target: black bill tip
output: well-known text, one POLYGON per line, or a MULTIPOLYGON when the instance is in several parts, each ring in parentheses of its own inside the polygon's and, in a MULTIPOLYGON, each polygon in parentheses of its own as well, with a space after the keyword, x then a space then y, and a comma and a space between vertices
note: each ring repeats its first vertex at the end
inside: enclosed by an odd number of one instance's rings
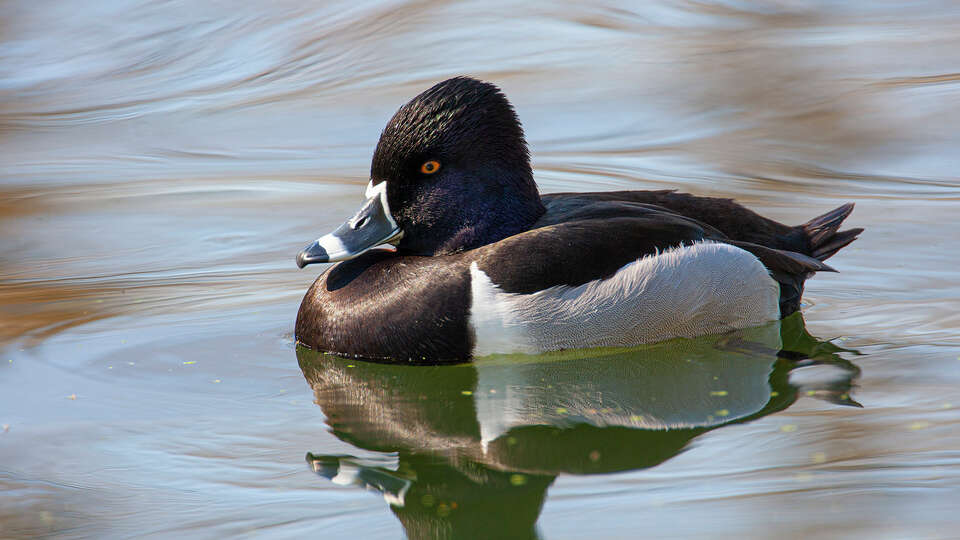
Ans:
POLYGON ((310 264, 317 263, 330 262, 330 257, 326 249, 318 241, 311 244, 297 254, 296 259, 297 266, 301 269, 310 264))
POLYGON ((308 263, 306 259, 306 256, 304 252, 300 252, 296 257, 296 262, 297 266, 301 269, 305 267, 308 263))

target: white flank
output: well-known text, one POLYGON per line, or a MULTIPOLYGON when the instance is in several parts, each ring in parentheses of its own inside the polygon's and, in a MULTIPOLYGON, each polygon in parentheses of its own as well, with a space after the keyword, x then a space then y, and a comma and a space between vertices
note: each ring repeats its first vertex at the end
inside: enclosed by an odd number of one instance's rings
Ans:
POLYGON ((471 266, 471 324, 476 336, 475 357, 496 353, 535 353, 551 350, 603 346, 625 346, 655 342, 677 337, 692 337, 759 325, 779 318, 779 286, 756 256, 728 244, 704 242, 669 250, 628 263, 607 280, 597 280, 578 286, 557 286, 531 294, 504 293, 474 262, 471 266))
POLYGON ((470 323, 475 333, 475 347, 473 353, 476 357, 497 353, 535 353, 540 351, 528 337, 527 333, 521 322, 514 317, 514 307, 510 298, 523 296, 503 293, 478 266, 475 261, 470 266, 472 299, 470 315, 470 323))

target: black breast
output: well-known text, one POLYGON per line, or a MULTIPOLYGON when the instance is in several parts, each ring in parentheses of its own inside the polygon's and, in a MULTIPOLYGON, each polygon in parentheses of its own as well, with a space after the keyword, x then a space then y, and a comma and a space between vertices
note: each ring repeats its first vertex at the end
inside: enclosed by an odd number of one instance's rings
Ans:
POLYGON ((413 363, 447 361, 454 362, 468 360, 473 347, 473 337, 469 327, 470 292, 469 266, 458 257, 427 257, 403 256, 381 251, 375 251, 337 265, 319 277, 308 291, 301 305, 296 322, 296 339, 301 343, 316 350, 371 359, 413 363))

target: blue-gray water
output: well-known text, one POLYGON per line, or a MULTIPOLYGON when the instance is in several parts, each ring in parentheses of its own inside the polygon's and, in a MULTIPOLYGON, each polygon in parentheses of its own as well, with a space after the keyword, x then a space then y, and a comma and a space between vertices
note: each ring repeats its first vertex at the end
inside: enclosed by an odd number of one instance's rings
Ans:
POLYGON ((115 1, 84 4, 10 1, 0 9, 0 537, 155 537, 374 538, 532 534, 547 538, 953 538, 960 536, 960 254, 960 8, 953 2, 610 2, 576 6, 551 3, 427 2, 254 3, 115 1), (829 262, 840 271, 808 281, 803 312, 809 339, 797 319, 780 335, 702 341, 571 358, 497 359, 478 367, 400 369, 315 358, 293 347, 292 325, 301 295, 322 268, 295 269, 294 253, 351 214, 362 196, 372 150, 384 123, 404 101, 439 80, 463 73, 501 85, 525 124, 540 188, 549 191, 675 188, 703 195, 733 197, 770 217, 797 224, 849 200, 858 204, 848 224, 868 231, 829 262), (775 354, 779 346, 801 349, 789 366, 775 354))

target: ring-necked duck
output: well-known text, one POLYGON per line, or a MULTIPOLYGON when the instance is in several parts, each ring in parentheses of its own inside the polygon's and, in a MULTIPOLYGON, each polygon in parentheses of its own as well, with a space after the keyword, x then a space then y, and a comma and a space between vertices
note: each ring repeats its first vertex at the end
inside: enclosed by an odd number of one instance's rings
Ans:
POLYGON ((849 203, 799 226, 787 226, 761 216, 730 200, 663 191, 538 194, 522 129, 511 104, 495 85, 462 76, 439 83, 401 107, 384 129, 373 156, 366 201, 356 215, 297 254, 297 266, 343 260, 316 279, 300 305, 295 332, 299 343, 318 350, 373 359, 422 362, 459 361, 496 352, 534 353, 567 348, 632 345, 746 328, 789 315, 798 309, 805 279, 818 271, 833 271, 823 261, 854 240, 863 229, 837 230, 854 206, 849 203))

